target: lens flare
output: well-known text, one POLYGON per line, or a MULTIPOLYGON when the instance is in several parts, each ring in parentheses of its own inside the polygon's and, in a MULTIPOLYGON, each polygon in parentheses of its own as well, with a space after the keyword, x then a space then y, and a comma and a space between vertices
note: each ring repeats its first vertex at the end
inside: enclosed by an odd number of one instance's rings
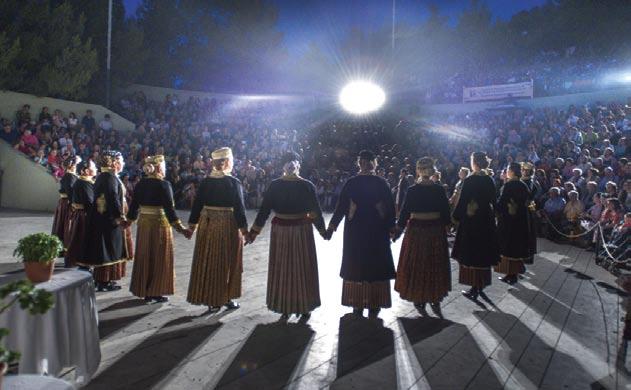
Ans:
POLYGON ((386 96, 382 88, 375 84, 367 81, 353 81, 346 85, 341 91, 339 96, 339 100, 342 107, 351 114, 360 115, 378 110, 385 102, 386 96))

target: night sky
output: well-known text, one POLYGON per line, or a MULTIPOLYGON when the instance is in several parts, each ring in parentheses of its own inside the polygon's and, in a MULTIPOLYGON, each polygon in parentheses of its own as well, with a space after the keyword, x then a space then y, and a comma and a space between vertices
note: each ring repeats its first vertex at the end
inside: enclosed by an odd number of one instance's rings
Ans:
MULTIPOLYGON (((343 34, 348 28, 360 26, 369 29, 381 28, 385 24, 391 25, 392 11, 392 0, 272 0, 279 7, 279 29, 284 33, 286 46, 290 53, 297 54, 303 51, 311 41, 325 44, 332 39, 343 34)), ((470 0, 396 0, 396 10, 397 20, 412 22, 424 20, 428 15, 428 5, 433 3, 437 5, 443 14, 449 17, 451 23, 455 23, 459 14, 470 5, 470 0)), ((493 12, 494 17, 506 20, 519 11, 526 10, 536 6, 543 5, 548 0, 483 0, 493 12)), ((132 17, 143 0, 124 0, 127 16, 132 17)))

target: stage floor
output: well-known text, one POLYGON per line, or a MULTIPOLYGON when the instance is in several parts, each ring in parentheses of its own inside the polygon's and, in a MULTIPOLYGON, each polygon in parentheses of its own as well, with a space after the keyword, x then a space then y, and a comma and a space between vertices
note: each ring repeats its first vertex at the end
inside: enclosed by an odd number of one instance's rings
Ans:
MULTIPOLYGON (((339 276, 342 242, 341 230, 329 243, 317 238, 322 306, 314 312, 307 326, 298 325, 293 317, 288 324, 277 324, 279 315, 266 310, 265 303, 269 226, 255 243, 245 248, 241 309, 205 316, 206 308, 191 306, 185 302, 194 243, 176 235, 176 294, 169 303, 148 305, 127 292, 129 277, 124 280, 122 291, 97 294, 100 316, 102 362, 99 371, 86 389, 274 389, 278 388, 307 389, 325 388, 346 389, 536 389, 622 389, 631 386, 630 377, 622 361, 621 342, 624 299, 612 276, 594 263, 592 254, 576 247, 539 240, 540 252, 525 277, 512 289, 496 280, 487 292, 492 301, 479 306, 461 296, 456 263, 452 261, 453 290, 443 303, 444 319, 419 317, 411 303, 400 300, 393 292, 393 308, 382 311, 379 321, 353 319, 348 314, 351 310, 340 305, 342 283, 339 276)), ((53 215, 0 210, 0 271, 21 267, 11 255, 17 239, 26 234, 50 230, 53 215)), ((392 247, 397 259, 400 247, 399 242, 392 247)), ((253 221, 254 213, 249 212, 249 222, 253 221)), ((183 221, 188 213, 180 212, 183 221)))

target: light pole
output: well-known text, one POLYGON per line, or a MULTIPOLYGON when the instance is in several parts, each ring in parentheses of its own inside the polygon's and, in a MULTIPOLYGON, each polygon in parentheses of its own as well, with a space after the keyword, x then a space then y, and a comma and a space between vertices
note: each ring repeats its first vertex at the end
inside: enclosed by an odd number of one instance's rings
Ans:
POLYGON ((394 53, 395 43, 395 27, 396 7, 396 0, 393 0, 392 3, 392 50, 394 53))
POLYGON ((107 44, 107 52, 106 75, 106 107, 110 107, 111 89, 111 45, 112 23, 112 0, 108 0, 108 21, 107 44))

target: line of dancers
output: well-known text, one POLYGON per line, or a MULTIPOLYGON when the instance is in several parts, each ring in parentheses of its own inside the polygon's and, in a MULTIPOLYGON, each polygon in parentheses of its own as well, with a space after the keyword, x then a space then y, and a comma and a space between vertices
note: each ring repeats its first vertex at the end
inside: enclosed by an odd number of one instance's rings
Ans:
POLYGON ((450 225, 457 223, 457 233, 451 256, 460 263, 459 282, 472 287, 463 295, 471 300, 488 299, 483 289, 491 284, 492 268, 505 275, 501 280, 510 284, 516 283, 526 264, 531 264, 536 250, 531 204, 534 196, 531 165, 513 163, 507 168, 505 182, 497 199, 494 181, 487 173, 489 159, 482 151, 471 155, 471 174, 461 180, 457 202, 452 213, 445 189, 431 179, 436 173, 433 159, 425 156, 416 163, 417 182, 406 191, 397 219, 393 197, 385 180, 376 175, 377 159, 371 151, 360 151, 357 160, 359 173, 347 181, 341 192, 337 206, 327 227, 312 183, 300 176, 301 157, 295 153, 287 153, 281 160, 283 175, 269 184, 254 223, 248 228, 241 182, 232 175, 233 157, 231 148, 221 148, 212 153, 212 172, 199 185, 186 228, 175 212, 171 184, 165 180, 166 168, 164 156, 149 156, 144 161, 145 176, 135 187, 131 203, 127 205, 124 186, 117 176, 125 166, 121 154, 115 151, 103 152, 98 177, 94 163, 73 158, 66 163, 67 174, 61 180, 60 199, 52 229, 65 243, 65 265, 92 268, 97 290, 105 291, 121 289, 117 282, 126 274, 126 261, 134 259, 130 287, 131 293, 150 302, 165 302, 174 292, 174 263, 173 230, 189 238, 196 235, 187 299, 190 304, 207 306, 212 313, 224 308, 237 310, 242 291, 243 247, 257 240, 272 212, 266 306, 286 320, 293 314, 305 322, 321 303, 314 229, 326 240, 330 240, 344 218, 342 265, 340 275, 343 280, 342 305, 352 307, 354 315, 377 317, 381 309, 391 307, 391 279, 402 299, 412 302, 421 315, 427 315, 426 304, 442 318, 440 303, 451 290, 451 269, 447 236, 450 225), (394 265, 390 244, 404 235, 397 270, 394 265), (135 249, 131 238, 131 226, 137 222, 135 249))

